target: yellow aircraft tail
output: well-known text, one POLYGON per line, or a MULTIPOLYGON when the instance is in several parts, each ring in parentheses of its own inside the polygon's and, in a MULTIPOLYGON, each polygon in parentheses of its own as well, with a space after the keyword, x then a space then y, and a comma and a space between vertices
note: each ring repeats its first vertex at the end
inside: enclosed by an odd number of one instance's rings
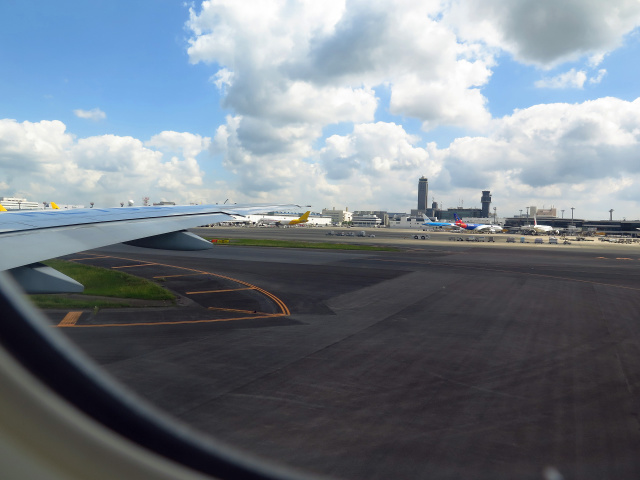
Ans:
POLYGON ((1 203, 0 206, 0 212, 7 212, 6 208, 4 208, 4 207, 1 203))
POLYGON ((54 209, 59 209, 58 205, 54 202, 52 202, 54 201, 50 202, 50 204, 53 210, 54 209))
POLYGON ((297 219, 292 220, 292 221, 289 223, 293 225, 295 224, 304 223, 308 222, 308 217, 310 213, 310 211, 307 211, 297 219))

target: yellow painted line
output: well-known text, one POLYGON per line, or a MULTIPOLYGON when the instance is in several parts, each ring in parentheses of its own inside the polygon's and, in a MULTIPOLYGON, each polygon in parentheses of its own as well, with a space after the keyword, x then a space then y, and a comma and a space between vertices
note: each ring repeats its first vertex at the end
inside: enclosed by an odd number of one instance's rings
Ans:
POLYGON ((109 256, 101 255, 94 255, 96 256, 92 256, 77 258, 72 259, 69 261, 75 261, 90 260, 104 258, 110 258, 109 256))
POLYGON ((76 326, 76 323, 79 319, 82 313, 82 311, 71 311, 73 312, 68 312, 58 325, 60 327, 69 327, 76 326))
POLYGON ((185 321, 175 321, 140 323, 103 324, 70 325, 69 327, 78 328, 93 328, 116 327, 156 326, 169 325, 176 325, 199 324, 205 323, 226 322, 239 320, 258 319, 262 319, 286 316, 285 314, 281 313, 277 314, 272 314, 241 317, 217 319, 209 319, 185 321))
POLYGON ((215 290, 201 291, 195 291, 185 292, 186 295, 198 294, 215 293, 219 293, 236 291, 249 290, 253 290, 256 288, 250 287, 242 287, 244 288, 226 289, 215 290))
POLYGON ((623 257, 616 257, 616 260, 629 260, 631 261, 635 259, 623 257))
POLYGON ((139 263, 141 264, 129 265, 121 266, 117 266, 111 267, 112 269, 131 268, 135 268, 140 267, 158 265, 155 263, 139 263))
MULTIPOLYGON (((194 272, 192 275, 205 275, 225 279, 246 286, 245 290, 256 290, 271 299, 280 309, 282 313, 270 314, 258 314, 253 316, 222 319, 199 320, 193 321, 160 322, 152 323, 111 324, 95 325, 72 325, 76 328, 132 326, 159 325, 167 325, 220 322, 239 320, 265 318, 288 316, 291 312, 283 301, 271 293, 261 288, 240 280, 206 271, 166 264, 158 263, 146 263, 142 264, 131 265, 130 267, 153 265, 194 272)), ((106 256, 101 256, 97 258, 111 258, 135 262, 136 260, 124 257, 106 256)))

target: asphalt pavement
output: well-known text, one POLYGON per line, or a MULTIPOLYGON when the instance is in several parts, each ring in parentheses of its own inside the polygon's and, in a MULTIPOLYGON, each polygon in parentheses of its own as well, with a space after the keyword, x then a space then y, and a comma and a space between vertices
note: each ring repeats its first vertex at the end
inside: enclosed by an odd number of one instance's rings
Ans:
MULTIPOLYGON (((61 329, 112 376, 183 423, 254 455, 311 472, 345 479, 503 479, 613 479, 640 478, 640 245, 548 245, 476 244, 449 241, 447 236, 419 242, 402 235, 385 240, 383 232, 361 241, 400 245, 399 252, 352 252, 219 246, 204 252, 170 252, 118 246, 92 251, 81 261, 158 279, 181 296, 176 307, 84 312, 73 327, 61 329)), ((312 229, 255 229, 236 235, 298 235, 321 240, 327 231, 312 229)), ((49 312, 55 325, 67 312, 49 312)), ((216 236, 231 238, 231 228, 216 236)))

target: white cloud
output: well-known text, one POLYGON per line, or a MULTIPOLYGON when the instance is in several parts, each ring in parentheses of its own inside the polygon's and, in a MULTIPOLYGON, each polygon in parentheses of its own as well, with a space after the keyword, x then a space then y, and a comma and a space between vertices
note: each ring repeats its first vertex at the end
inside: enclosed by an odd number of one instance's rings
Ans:
POLYGON ((420 118, 427 129, 443 124, 477 127, 485 124, 489 116, 480 88, 488 82, 494 60, 491 53, 474 44, 461 44, 447 27, 435 19, 439 14, 440 1, 421 2, 401 1, 390 9, 388 3, 363 1, 303 2, 264 1, 253 4, 251 9, 230 0, 204 1, 199 12, 192 10, 188 26, 193 33, 188 51, 191 61, 221 65, 213 80, 219 87, 227 86, 224 106, 245 118, 251 117, 276 127, 286 123, 308 123, 318 132, 324 125, 343 122, 371 122, 378 105, 373 88, 382 84, 392 91, 392 113, 420 118))
POLYGON ((547 88, 556 89, 575 88, 582 89, 587 78, 587 75, 585 71, 577 71, 574 69, 569 70, 569 71, 550 78, 546 78, 535 82, 535 86, 538 88, 547 88))
MULTIPOLYGON (((155 200, 167 197, 172 200, 186 202, 194 196, 194 188, 202 185, 204 175, 195 157, 209 146, 210 139, 186 133, 162 132, 148 141, 149 147, 136 138, 105 135, 77 139, 68 133, 64 124, 59 121, 25 122, 19 123, 14 120, 0 120, 0 184, 6 185, 5 194, 12 195, 18 192, 31 199, 38 201, 51 201, 41 196, 50 194, 57 196, 54 200, 66 203, 88 204, 91 200, 102 206, 115 206, 124 199, 148 196, 155 200), (180 154, 169 157, 162 152, 174 149, 180 154)), ((202 198, 203 192, 198 192, 198 196, 202 198)))
POLYGON ((106 118, 106 114, 98 108, 94 108, 90 110, 77 109, 73 111, 76 116, 80 118, 89 120, 96 121, 102 120, 106 118))
POLYGON ((597 75, 594 77, 589 78, 589 83, 594 84, 599 84, 607 73, 607 69, 599 69, 597 75))
POLYGON ((476 192, 482 189, 489 189, 511 213, 518 210, 518 204, 525 206, 545 203, 559 205, 580 205, 586 213, 588 207, 594 212, 602 208, 602 204, 619 205, 626 202, 627 211, 636 211, 640 196, 640 167, 636 160, 640 155, 640 99, 630 102, 612 98, 605 98, 576 105, 564 104, 540 105, 517 111, 512 115, 494 122, 492 133, 485 137, 469 137, 456 139, 448 148, 430 151, 433 160, 442 165, 442 171, 435 180, 440 189, 450 192, 476 192), (622 190, 626 198, 624 202, 617 198, 622 190))
POLYGON ((513 0, 506 2, 502 0, 487 0, 480 2, 469 0, 452 0, 446 16, 447 22, 454 26, 463 38, 483 42, 511 53, 517 61, 549 67, 587 55, 597 62, 605 53, 618 47, 622 42, 624 36, 640 25, 640 3, 636 0, 620 0, 613 2, 605 2, 598 0, 513 0))

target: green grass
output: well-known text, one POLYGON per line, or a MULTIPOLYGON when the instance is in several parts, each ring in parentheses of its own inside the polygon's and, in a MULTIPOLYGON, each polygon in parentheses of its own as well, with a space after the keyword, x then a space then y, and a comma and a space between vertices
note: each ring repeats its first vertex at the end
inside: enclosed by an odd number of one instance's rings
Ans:
POLYGON ((86 265, 55 259, 44 262, 44 263, 84 285, 84 295, 108 297, 114 297, 119 300, 110 301, 105 299, 89 299, 85 300, 67 297, 59 294, 51 295, 31 295, 30 297, 39 308, 118 308, 132 306, 131 302, 122 301, 123 299, 164 300, 174 301, 175 297, 171 292, 148 280, 117 271, 86 265))
MULTIPOLYGON (((308 242, 296 241, 278 240, 256 239, 229 239, 229 245, 253 246, 270 247, 293 248, 331 249, 336 250, 357 250, 380 251, 400 251, 400 249, 395 247, 391 247, 367 245, 321 242, 308 242)), ((212 238, 206 238, 208 241, 212 238)))
POLYGON ((59 260, 50 260, 45 263, 49 266, 74 279, 85 286, 83 294, 92 295, 123 298, 130 298, 152 300, 173 300, 175 297, 171 292, 148 280, 122 272, 76 263, 59 260))
POLYGON ((45 309, 74 309, 113 308, 126 308, 134 306, 131 303, 105 300, 77 299, 72 299, 60 294, 38 294, 29 296, 31 300, 38 308, 45 309))

